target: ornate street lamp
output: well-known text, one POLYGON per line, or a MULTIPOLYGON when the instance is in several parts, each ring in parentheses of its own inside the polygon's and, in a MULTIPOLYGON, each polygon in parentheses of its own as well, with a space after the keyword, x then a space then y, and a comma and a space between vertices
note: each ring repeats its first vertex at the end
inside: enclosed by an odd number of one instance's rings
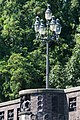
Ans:
POLYGON ((53 40, 58 40, 59 36, 61 32, 61 26, 59 22, 59 19, 55 19, 54 15, 53 17, 52 14, 52 13, 50 9, 50 5, 47 5, 47 10, 45 11, 45 15, 46 23, 44 26, 44 21, 37 16, 36 19, 34 26, 34 27, 36 34, 36 39, 38 40, 42 40, 46 42, 46 89, 49 88, 49 42, 53 40))

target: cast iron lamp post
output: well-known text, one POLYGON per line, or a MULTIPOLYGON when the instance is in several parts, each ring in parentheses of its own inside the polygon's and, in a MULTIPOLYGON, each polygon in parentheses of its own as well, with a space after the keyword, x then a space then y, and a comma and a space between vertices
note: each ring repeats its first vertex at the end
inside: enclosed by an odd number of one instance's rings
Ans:
POLYGON ((47 7, 47 11, 46 9, 45 14, 46 23, 44 26, 44 23, 42 19, 40 21, 40 19, 37 15, 36 20, 34 26, 34 27, 36 34, 36 39, 38 40, 42 40, 46 42, 46 89, 50 88, 49 87, 49 42, 53 40, 58 40, 59 36, 61 32, 61 26, 59 22, 59 19, 55 19, 54 15, 53 17, 52 14, 52 13, 50 9, 50 5, 48 5, 47 7))

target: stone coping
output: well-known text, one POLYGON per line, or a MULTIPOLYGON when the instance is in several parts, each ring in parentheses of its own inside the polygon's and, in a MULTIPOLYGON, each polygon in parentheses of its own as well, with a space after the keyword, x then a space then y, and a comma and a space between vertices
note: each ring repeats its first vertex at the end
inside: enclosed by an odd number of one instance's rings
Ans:
POLYGON ((17 100, 13 100, 5 102, 0 103, 0 107, 2 107, 12 105, 20 103, 20 99, 15 99, 17 100))
POLYGON ((76 87, 75 87, 64 89, 64 92, 67 93, 77 92, 80 91, 80 86, 76 87))
POLYGON ((76 92, 80 91, 80 86, 76 86, 78 87, 73 87, 65 89, 55 89, 57 88, 53 89, 55 88, 50 88, 46 89, 46 88, 35 89, 31 89, 21 90, 19 93, 20 96, 27 94, 41 93, 44 92, 42 93, 47 92, 61 93, 67 93, 65 94, 69 93, 76 92))
POLYGON ((64 93, 64 90, 62 89, 55 89, 51 88, 45 89, 46 88, 42 88, 40 89, 31 89, 21 90, 19 93, 20 96, 27 94, 31 94, 40 93, 50 92, 59 93, 64 93))

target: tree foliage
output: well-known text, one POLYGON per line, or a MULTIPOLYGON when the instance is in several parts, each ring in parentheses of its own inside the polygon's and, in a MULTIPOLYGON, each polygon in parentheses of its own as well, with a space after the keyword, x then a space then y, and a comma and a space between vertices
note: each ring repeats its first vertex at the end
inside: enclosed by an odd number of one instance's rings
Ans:
POLYGON ((67 77, 67 81, 68 81, 67 85, 72 86, 79 86, 80 84, 80 44, 76 44, 76 46, 75 46, 71 57, 66 66, 66 71, 67 75, 66 73, 67 77))
POLYGON ((44 18, 44 15, 46 8, 48 2, 51 6, 52 14, 56 16, 55 17, 60 19, 60 22, 62 27, 62 31, 58 42, 51 41, 49 44, 50 62, 50 74, 49 78, 50 87, 57 88, 64 88, 72 86, 76 86, 80 85, 80 0, 53 0, 55 1, 47 0, 44 1, 40 0, 1 0, 0 3, 0 101, 2 101, 16 98, 20 95, 18 95, 19 90, 31 88, 38 88, 45 87, 45 82, 46 62, 46 48, 45 44, 40 41, 36 41, 35 39, 35 35, 34 31, 32 27, 35 21, 35 17, 38 15, 40 18, 44 18))

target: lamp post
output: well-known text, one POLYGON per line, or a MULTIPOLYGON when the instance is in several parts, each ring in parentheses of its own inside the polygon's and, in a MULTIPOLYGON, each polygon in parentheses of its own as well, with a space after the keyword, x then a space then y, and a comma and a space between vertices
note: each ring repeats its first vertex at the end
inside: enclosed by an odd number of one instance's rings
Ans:
POLYGON ((50 5, 47 5, 47 10, 45 11, 45 15, 46 23, 44 26, 44 21, 37 16, 36 19, 34 26, 34 27, 36 34, 36 39, 38 40, 42 40, 46 42, 46 89, 50 88, 49 87, 49 42, 53 40, 58 40, 59 36, 59 35, 61 32, 61 26, 59 22, 59 19, 55 19, 54 15, 53 17, 52 14, 52 13, 50 9, 50 5))

